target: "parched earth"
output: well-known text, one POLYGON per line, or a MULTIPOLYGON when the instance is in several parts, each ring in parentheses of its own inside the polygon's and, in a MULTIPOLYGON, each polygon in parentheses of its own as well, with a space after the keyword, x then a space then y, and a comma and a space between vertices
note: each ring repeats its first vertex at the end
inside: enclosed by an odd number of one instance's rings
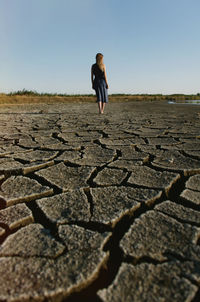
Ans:
POLYGON ((200 123, 199 106, 178 104, 170 105, 163 102, 108 103, 105 115, 97 114, 97 104, 68 104, 12 105, 0 106, 0 301, 34 301, 119 302, 200 301, 200 123))

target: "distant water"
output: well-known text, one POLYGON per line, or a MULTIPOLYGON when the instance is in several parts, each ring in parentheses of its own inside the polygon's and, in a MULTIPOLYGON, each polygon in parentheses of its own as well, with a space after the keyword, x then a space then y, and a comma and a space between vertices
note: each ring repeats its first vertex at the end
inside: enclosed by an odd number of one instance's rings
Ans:
POLYGON ((185 100, 183 101, 168 101, 168 104, 179 104, 194 105, 200 105, 200 100, 185 100))

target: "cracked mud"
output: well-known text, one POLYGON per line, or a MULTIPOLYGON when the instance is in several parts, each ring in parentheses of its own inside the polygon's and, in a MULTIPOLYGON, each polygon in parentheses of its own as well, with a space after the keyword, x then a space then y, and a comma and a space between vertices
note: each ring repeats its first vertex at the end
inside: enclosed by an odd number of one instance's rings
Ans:
POLYGON ((128 103, 111 103, 107 106, 105 115, 97 115, 96 104, 8 105, 0 107, 1 122, 0 127, 0 301, 10 301, 101 302, 145 302, 160 301, 195 302, 200 301, 200 120, 197 106, 177 105, 169 105, 162 102, 132 102, 128 103))

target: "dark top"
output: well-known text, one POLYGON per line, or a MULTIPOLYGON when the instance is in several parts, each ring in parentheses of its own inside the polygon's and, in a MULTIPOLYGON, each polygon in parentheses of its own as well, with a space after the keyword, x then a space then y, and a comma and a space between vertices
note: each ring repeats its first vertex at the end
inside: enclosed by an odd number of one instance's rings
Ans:
POLYGON ((95 79, 105 79, 104 71, 101 70, 96 63, 92 65, 92 69, 94 76, 95 74, 95 79))

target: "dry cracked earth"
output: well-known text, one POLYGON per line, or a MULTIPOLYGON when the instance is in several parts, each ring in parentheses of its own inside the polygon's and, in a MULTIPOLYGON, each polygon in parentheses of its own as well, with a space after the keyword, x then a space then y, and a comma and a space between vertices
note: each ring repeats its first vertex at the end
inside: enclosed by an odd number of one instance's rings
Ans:
POLYGON ((0 301, 48 301, 119 302, 200 301, 200 124, 199 107, 192 105, 169 105, 163 102, 149 103, 132 102, 123 104, 117 103, 108 104, 105 115, 98 115, 96 104, 72 104, 8 105, 0 107, 0 301))

